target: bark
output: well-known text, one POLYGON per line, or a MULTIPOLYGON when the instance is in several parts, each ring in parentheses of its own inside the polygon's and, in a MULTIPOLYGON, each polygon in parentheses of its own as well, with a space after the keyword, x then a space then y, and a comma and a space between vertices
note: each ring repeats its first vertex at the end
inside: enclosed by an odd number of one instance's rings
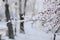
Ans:
MULTIPOLYGON (((20 17, 20 20, 24 20, 24 18, 22 18, 22 13, 20 12, 22 11, 21 8, 22 3, 21 5, 22 0, 19 0, 19 7, 20 15, 19 13, 20 17)), ((24 28, 23 23, 20 22, 20 33, 24 32, 23 26, 24 28)))
POLYGON ((12 24, 11 22, 8 22, 10 19, 9 7, 9 6, 6 2, 5 6, 5 10, 6 20, 8 23, 7 24, 8 30, 8 34, 9 38, 14 39, 13 29, 12 24))
POLYGON ((53 40, 56 40, 56 34, 54 34, 54 36, 53 40))
MULTIPOLYGON (((60 29, 60 25, 59 27, 55 32, 55 33, 59 33, 58 32, 60 29)), ((56 40, 56 34, 54 34, 54 36, 53 40, 56 40)))
POLYGON ((0 40, 3 40, 1 38, 1 34, 0 36, 0 40))
MULTIPOLYGON (((20 32, 23 33, 24 33, 24 22, 20 22, 20 32)), ((22 15, 24 14, 20 14, 20 20, 24 20, 24 18, 22 18, 22 15)))
MULTIPOLYGON (((20 0, 19 3, 20 9, 19 7, 20 13, 20 20, 24 20, 24 17, 21 16, 25 16, 25 11, 27 0, 21 1, 23 0, 20 0), (24 2, 23 4, 21 3, 24 2), (23 7, 23 8, 22 9, 22 7, 23 7)), ((20 22, 20 31, 21 33, 25 33, 24 30, 24 21, 22 22, 20 22)))

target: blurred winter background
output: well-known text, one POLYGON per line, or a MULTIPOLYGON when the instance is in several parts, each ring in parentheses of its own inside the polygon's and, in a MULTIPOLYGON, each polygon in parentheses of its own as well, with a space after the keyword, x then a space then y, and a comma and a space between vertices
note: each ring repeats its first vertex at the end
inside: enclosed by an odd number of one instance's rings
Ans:
POLYGON ((60 0, 0 0, 0 40, 60 40, 60 0))

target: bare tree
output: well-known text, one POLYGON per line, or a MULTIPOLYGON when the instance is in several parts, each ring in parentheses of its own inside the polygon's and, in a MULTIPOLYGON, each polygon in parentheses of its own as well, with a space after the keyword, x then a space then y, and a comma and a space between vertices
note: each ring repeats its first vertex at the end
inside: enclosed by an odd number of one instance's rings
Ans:
MULTIPOLYGON (((24 18, 23 16, 25 16, 25 11, 27 0, 19 0, 19 8, 20 14, 19 12, 20 18, 21 21, 25 19, 24 18)), ((20 31, 21 33, 25 33, 24 30, 24 21, 22 22, 20 22, 20 31)))
MULTIPOLYGON (((5 10, 6 20, 8 23, 7 24, 8 30, 8 34, 9 38, 14 39, 13 29, 11 21, 10 16, 9 7, 8 0, 5 0, 6 3, 5 6, 5 10), (10 22, 7 21, 9 21, 10 19, 10 22)), ((4 0, 3 0, 3 1, 4 1, 4 0)))

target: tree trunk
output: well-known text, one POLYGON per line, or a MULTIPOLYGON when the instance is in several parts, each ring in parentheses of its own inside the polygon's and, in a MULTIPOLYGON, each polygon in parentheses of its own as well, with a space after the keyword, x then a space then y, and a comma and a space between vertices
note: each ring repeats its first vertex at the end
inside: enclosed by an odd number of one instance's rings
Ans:
MULTIPOLYGON (((19 5, 20 9, 19 7, 20 13, 20 20, 24 20, 24 17, 21 16, 25 16, 25 12, 26 4, 27 0, 21 0, 19 1, 19 5), (22 7, 23 7, 23 8, 22 9, 22 7), (22 10, 23 10, 23 11, 22 12, 22 10)), ((24 22, 20 22, 20 31, 21 33, 25 33, 24 30, 24 22)))
POLYGON ((54 34, 54 36, 53 40, 56 40, 56 34, 54 34))
POLYGON ((0 36, 0 40, 2 40, 1 37, 1 33, 0 36))
MULTIPOLYGON (((24 22, 20 22, 20 31, 21 33, 25 33, 24 30, 24 22)), ((20 20, 24 20, 24 18, 22 18, 23 14, 20 14, 20 20)))
MULTIPOLYGON (((55 33, 59 33, 58 32, 60 29, 60 25, 57 30, 56 29, 55 33)), ((56 34, 54 34, 54 36, 53 40, 56 40, 56 34)))
POLYGON ((6 2, 5 7, 5 9, 6 21, 9 22, 7 24, 8 30, 8 34, 9 38, 14 39, 13 29, 12 24, 13 23, 7 21, 11 20, 10 19, 9 8, 9 6, 6 2))

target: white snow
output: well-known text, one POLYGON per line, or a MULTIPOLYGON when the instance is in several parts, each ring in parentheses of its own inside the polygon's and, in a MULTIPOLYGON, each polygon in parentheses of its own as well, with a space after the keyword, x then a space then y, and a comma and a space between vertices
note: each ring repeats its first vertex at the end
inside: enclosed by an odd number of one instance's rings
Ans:
MULTIPOLYGON (((49 34, 41 31, 39 31, 32 27, 32 23, 31 25, 32 22, 26 22, 25 25, 25 34, 20 33, 16 33, 18 34, 16 35, 14 40, 52 40, 53 38, 53 34, 49 34)), ((13 40, 8 38, 9 37, 3 36, 2 39, 11 40, 13 40)), ((1 28, 5 28, 3 27, 7 24, 3 25, 5 23, 1 22, 0 23, 1 25, 0 26, 4 26, 2 27, 0 27, 1 28)))

